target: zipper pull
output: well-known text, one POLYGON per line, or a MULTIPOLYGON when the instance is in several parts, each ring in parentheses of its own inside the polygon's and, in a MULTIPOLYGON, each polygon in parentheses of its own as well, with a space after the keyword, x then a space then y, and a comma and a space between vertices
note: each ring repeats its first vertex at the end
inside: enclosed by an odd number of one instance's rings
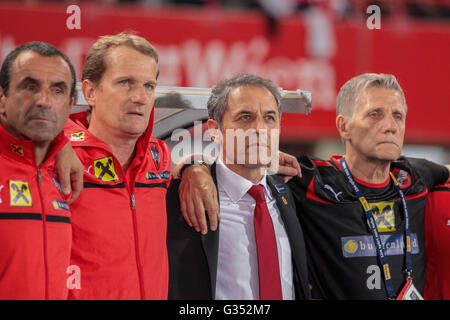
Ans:
POLYGON ((134 210, 136 209, 135 202, 135 198, 134 194, 131 194, 131 201, 132 209, 134 210))
POLYGON ((41 168, 38 168, 37 175, 38 173, 38 185, 41 186, 41 179, 42 181, 41 172, 41 168))

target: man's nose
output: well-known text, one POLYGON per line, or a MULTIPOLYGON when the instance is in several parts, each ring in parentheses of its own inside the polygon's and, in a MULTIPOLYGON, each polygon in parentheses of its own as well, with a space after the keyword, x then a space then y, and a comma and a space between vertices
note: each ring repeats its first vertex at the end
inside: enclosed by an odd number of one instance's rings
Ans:
POLYGON ((132 92, 131 100, 133 103, 142 104, 147 104, 149 99, 149 94, 146 89, 142 86, 139 85, 134 88, 132 92))
POLYGON ((36 105, 43 108, 49 108, 50 106, 50 93, 48 89, 41 89, 38 94, 37 98, 36 105))
POLYGON ((383 120, 383 127, 385 132, 387 132, 396 133, 398 129, 398 124, 395 119, 394 116, 395 115, 389 114, 383 120))
POLYGON ((262 130, 267 130, 267 127, 266 122, 265 122, 263 117, 259 115, 257 115, 255 121, 255 125, 254 127, 256 132, 258 132, 262 130))

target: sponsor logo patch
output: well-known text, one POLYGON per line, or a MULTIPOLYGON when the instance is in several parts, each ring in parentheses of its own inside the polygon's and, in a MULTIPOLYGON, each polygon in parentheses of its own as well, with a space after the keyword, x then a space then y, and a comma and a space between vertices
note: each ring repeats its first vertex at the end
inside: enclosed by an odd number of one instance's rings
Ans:
POLYGON ((15 144, 10 144, 11 151, 16 154, 22 157, 24 157, 24 150, 22 146, 14 145, 15 144))
POLYGON ((354 254, 358 249, 358 244, 355 240, 351 239, 347 241, 346 241, 343 246, 343 250, 348 253, 350 254, 354 254))
POLYGON ((63 193, 62 188, 58 180, 57 179, 57 178, 54 174, 52 177, 52 180, 60 194, 64 197, 66 196, 63 193))
POLYGON ((30 190, 28 182, 24 181, 9 180, 10 198, 10 205, 13 206, 22 206, 31 207, 32 205, 32 199, 30 190))
POLYGON ((395 223, 394 204, 393 202, 383 202, 379 203, 369 203, 369 205, 372 210, 372 214, 374 218, 379 232, 389 232, 396 231, 395 223))
POLYGON ((400 168, 394 168, 392 171, 392 172, 396 178, 401 189, 408 188, 410 185, 411 187, 412 180, 410 175, 407 171, 399 169, 400 168))
POLYGON ((85 141, 85 131, 81 131, 81 132, 72 133, 71 136, 70 140, 73 141, 85 141))
MULTIPOLYGON (((347 258, 360 257, 377 256, 376 247, 374 243, 372 234, 365 236, 360 236, 342 237, 341 241, 343 256, 347 258)), ((381 241, 384 247, 385 253, 387 256, 394 255, 403 255, 405 251, 405 243, 403 234, 393 234, 391 235, 380 235, 381 241)), ((411 233, 411 254, 419 254, 419 245, 416 233, 411 233)))
POLYGON ((276 185, 275 186, 276 190, 277 188, 278 193, 286 193, 286 189, 284 185, 282 184, 278 184, 276 185))
POLYGON ((52 203, 55 209, 62 210, 70 211, 69 210, 69 206, 67 202, 66 201, 56 200, 52 200, 52 203))
POLYGON ((145 178, 147 180, 169 180, 170 178, 170 172, 168 171, 164 171, 156 173, 155 173, 148 171, 147 172, 145 178))
POLYGON ((105 182, 115 181, 119 179, 118 178, 116 174, 114 166, 114 162, 112 156, 108 156, 108 157, 101 158, 96 160, 94 160, 94 173, 95 177, 105 182))
POLYGON ((151 148, 150 146, 150 150, 155 166, 158 171, 160 167, 160 155, 158 147, 156 144, 152 144, 151 148))

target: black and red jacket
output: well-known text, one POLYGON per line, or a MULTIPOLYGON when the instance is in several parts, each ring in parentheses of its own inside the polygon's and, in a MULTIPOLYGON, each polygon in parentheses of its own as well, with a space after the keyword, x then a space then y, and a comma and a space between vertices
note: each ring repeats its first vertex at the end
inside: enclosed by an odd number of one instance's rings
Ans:
MULTIPOLYGON (((376 253, 371 231, 369 227, 361 204, 343 175, 339 162, 341 156, 334 156, 329 160, 322 160, 305 157, 299 158, 303 178, 293 178, 288 184, 295 198, 298 215, 303 228, 308 255, 308 266, 312 286, 313 298, 328 299, 387 299, 383 273, 376 253)), ((435 184, 441 183, 448 178, 448 170, 429 161, 402 157, 391 164, 391 170, 396 177, 405 196, 409 213, 412 244, 412 261, 414 284, 423 295, 425 280, 425 251, 424 228, 425 206, 429 189, 435 184)), ((405 283, 404 228, 404 215, 400 199, 390 176, 385 182, 378 184, 371 184, 355 178, 373 211, 381 238, 384 243, 394 289, 398 293, 405 283)))

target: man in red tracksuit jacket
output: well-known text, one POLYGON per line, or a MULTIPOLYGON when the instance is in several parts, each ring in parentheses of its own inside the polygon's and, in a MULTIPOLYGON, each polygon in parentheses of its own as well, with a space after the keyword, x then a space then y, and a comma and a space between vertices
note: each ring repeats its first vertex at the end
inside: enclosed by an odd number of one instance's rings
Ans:
POLYGON ((168 292, 168 261, 166 243, 166 213, 165 196, 171 177, 171 165, 170 152, 165 143, 152 136, 154 112, 154 93, 158 72, 158 55, 149 42, 138 36, 127 34, 101 37, 92 47, 86 59, 82 77, 82 88, 85 99, 92 109, 90 114, 75 114, 73 122, 69 121, 64 129, 84 167, 84 188, 79 198, 72 205, 73 245, 71 263, 80 267, 81 289, 70 290, 69 299, 166 299, 168 292))
POLYGON ((427 200, 425 219, 426 264, 427 276, 425 284, 424 298, 435 300, 450 300, 450 183, 437 186, 432 189, 427 200))
POLYGON ((61 132, 66 121, 76 94, 75 85, 75 72, 70 62, 60 51, 50 44, 42 42, 31 42, 20 46, 8 54, 3 63, 0 75, 0 171, 0 299, 66 299, 68 291, 66 283, 67 276, 66 271, 70 261, 71 239, 70 211, 54 171, 55 156, 68 141, 61 132))

